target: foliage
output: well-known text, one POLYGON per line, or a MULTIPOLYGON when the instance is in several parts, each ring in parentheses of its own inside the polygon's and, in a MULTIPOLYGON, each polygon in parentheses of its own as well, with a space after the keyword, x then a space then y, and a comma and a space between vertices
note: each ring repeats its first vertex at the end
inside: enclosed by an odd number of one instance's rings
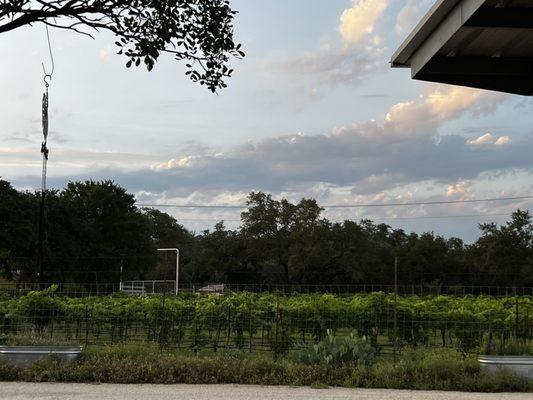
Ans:
POLYGON ((533 340, 529 339, 518 339, 514 338, 514 339, 505 340, 500 343, 496 344, 492 343, 491 346, 486 346, 487 351, 485 353, 489 355, 504 356, 533 356, 533 340))
POLYGON ((36 245, 37 202, 34 201, 34 196, 27 193, 20 192, 13 188, 9 182, 0 179, 0 273, 5 277, 9 279, 14 279, 14 272, 21 269, 25 269, 26 265, 24 257, 35 253, 36 245))
POLYGON ((395 365, 390 361, 382 361, 370 368, 353 374, 351 384, 358 387, 396 389, 425 390, 445 390, 469 392, 494 392, 529 391, 533 390, 533 381, 520 378, 509 372, 505 371, 495 374, 489 374, 481 371, 475 356, 464 357, 462 353, 455 350, 444 350, 411 350, 402 355, 399 363, 395 365))
POLYGON ((87 31, 107 30, 113 33, 117 40, 118 54, 123 54, 128 58, 127 67, 138 66, 143 62, 150 71, 161 54, 170 54, 180 61, 187 60, 187 74, 193 82, 198 82, 214 92, 219 88, 226 87, 225 78, 230 77, 233 71, 227 66, 231 57, 244 58, 240 44, 235 44, 233 37, 233 22, 236 12, 232 10, 228 0, 135 0, 131 1, 115 0, 98 1, 94 0, 55 0, 34 2, 27 0, 8 0, 0 2, 0 33, 9 31, 41 22, 49 26, 75 31, 92 37, 87 31))
POLYGON ((376 352, 365 337, 359 338, 356 336, 355 332, 351 332, 348 336, 342 337, 337 337, 328 329, 326 338, 307 349, 302 350, 296 353, 294 359, 298 362, 310 365, 321 365, 335 368, 346 365, 357 367, 360 364, 368 367, 374 363, 376 352))
POLYGON ((467 392, 506 392, 517 391, 528 392, 533 390, 533 383, 505 372, 489 376, 481 372, 474 357, 465 359, 459 353, 448 350, 407 352, 396 367, 388 360, 379 360, 371 367, 350 367, 328 368, 318 365, 308 365, 282 360, 275 362, 263 358, 207 357, 192 357, 163 353, 140 351, 136 348, 128 349, 112 347, 95 351, 88 351, 82 361, 70 365, 62 364, 52 359, 41 361, 22 371, 0 362, 0 381, 55 382, 79 382, 90 383, 215 384, 308 385, 315 387, 341 386, 370 388, 452 390, 467 392))
POLYGON ((27 337, 29 342, 46 338, 77 343, 87 341, 100 344, 135 343, 155 343, 161 348, 173 348, 188 349, 196 354, 207 348, 214 352, 233 349, 240 351, 269 350, 276 359, 285 355, 291 350, 306 349, 303 354, 311 362, 335 364, 360 360, 365 364, 370 347, 377 349, 397 343, 401 348, 432 347, 454 347, 465 354, 483 350, 481 345, 490 336, 498 347, 506 345, 511 339, 530 340, 530 315, 533 308, 533 298, 524 297, 518 303, 508 298, 437 296, 410 296, 397 298, 398 319, 396 330, 393 325, 394 296, 381 293, 343 297, 328 295, 304 295, 282 296, 267 294, 238 293, 224 296, 160 296, 138 297, 119 295, 95 297, 73 298, 46 291, 30 293, 19 298, 0 298, 0 310, 4 315, 1 331, 5 342, 27 337), (529 329, 517 329, 521 325, 529 329))
MULTIPOLYGON (((529 213, 520 210, 514 213, 510 221, 501 227, 491 224, 482 225, 482 236, 473 244, 467 245, 457 238, 446 239, 432 233, 415 234, 366 220, 360 221, 331 222, 321 216, 321 208, 313 199, 303 199, 295 204, 285 199, 277 200, 264 193, 250 193, 248 207, 241 215, 242 226, 237 230, 228 229, 223 222, 217 223, 213 230, 196 234, 185 229, 175 218, 161 211, 136 208, 134 197, 112 181, 71 182, 64 190, 48 193, 47 218, 45 240, 45 271, 47 280, 61 284, 59 290, 64 291, 67 283, 86 284, 83 289, 90 292, 98 282, 118 284, 122 268, 123 280, 168 279, 174 275, 175 267, 170 259, 157 258, 155 249, 159 247, 180 247, 180 283, 192 285, 214 283, 237 284, 241 290, 267 290, 278 285, 280 290, 292 292, 294 285, 302 285, 311 292, 345 289, 352 292, 354 288, 346 285, 359 285, 367 291, 376 291, 388 284, 388 292, 394 282, 393 270, 394 258, 398 257, 398 284, 405 290, 420 288, 436 293, 450 291, 474 293, 493 285, 506 288, 506 293, 511 293, 513 288, 533 287, 533 224, 529 213)), ((13 281, 27 282, 36 280, 35 245, 39 198, 38 193, 19 192, 0 179, 0 274, 13 281)), ((401 326, 402 340, 414 344, 424 341, 425 332, 401 326)), ((324 336, 325 332, 318 320, 315 325, 316 336, 324 336)), ((464 331, 465 347, 475 345, 464 331)), ((399 311, 405 320, 411 312, 400 307, 399 311)), ((371 340, 377 332, 368 331, 367 335, 371 340)), ((450 327, 442 325, 444 337, 450 327)))
POLYGON ((490 284, 497 284, 503 281, 509 282, 509 286, 520 286, 531 277, 531 266, 533 259, 533 227, 530 212, 517 210, 512 216, 512 220, 499 227, 493 223, 480 224, 482 235, 472 249, 473 255, 477 255, 474 260, 482 272, 491 278, 490 284))
POLYGON ((57 289, 57 285, 53 285, 47 289, 40 291, 32 291, 27 295, 22 297, 15 302, 11 303, 9 307, 6 307, 9 313, 9 317, 12 319, 16 319, 20 318, 28 320, 33 324, 38 334, 42 335, 43 331, 55 315, 57 315, 60 307, 60 303, 54 295, 57 289))
MULTIPOLYGON (((150 223, 140 210, 135 207, 135 199, 122 188, 111 181, 91 181, 82 182, 70 182, 62 192, 48 192, 47 197, 47 228, 45 238, 45 260, 44 279, 49 282, 86 284, 102 282, 119 282, 121 267, 125 272, 124 278, 138 278, 155 264, 156 256, 154 240, 150 237, 150 223)), ((4 275, 20 281, 31 282, 36 280, 36 273, 34 252, 28 244, 34 243, 37 215, 38 194, 22 193, 11 190, 4 186, 3 190, 0 186, 0 197, 7 199, 0 202, 0 214, 6 213, 7 230, 0 229, 0 234, 8 237, 6 253, 3 263, 4 275), (7 209, 13 203, 27 205, 28 209, 25 213, 14 213, 7 209)), ((0 260, 3 246, 5 242, 0 242, 0 260)))

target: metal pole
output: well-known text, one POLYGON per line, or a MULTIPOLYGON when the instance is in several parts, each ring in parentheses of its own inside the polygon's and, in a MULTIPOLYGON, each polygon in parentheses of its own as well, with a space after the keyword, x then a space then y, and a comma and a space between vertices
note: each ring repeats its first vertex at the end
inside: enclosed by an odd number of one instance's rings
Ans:
POLYGON ((123 290, 123 260, 121 260, 120 269, 120 275, 119 288, 119 292, 122 292, 123 290))
MULTIPOLYGON (((39 214, 38 235, 37 259, 39 275, 39 283, 44 283, 44 250, 43 246, 44 238, 44 223, 45 201, 45 197, 46 189, 42 187, 41 192, 41 198, 39 214)), ((40 289, 44 289, 44 287, 40 287, 40 289)), ((44 169, 43 170, 43 174, 45 174, 44 169)), ((42 163, 45 163, 44 159, 42 163)))
POLYGON ((178 295, 179 285, 179 251, 180 250, 176 249, 176 270, 175 289, 175 293, 176 297, 178 295))
POLYGON ((172 251, 176 252, 176 269, 175 288, 175 293, 176 297, 178 294, 179 274, 179 249, 177 248, 163 248, 161 249, 157 249, 157 251, 172 251))
POLYGON ((394 365, 396 365, 398 354, 398 316, 397 312, 398 300, 398 256, 395 256, 394 259, 394 365))

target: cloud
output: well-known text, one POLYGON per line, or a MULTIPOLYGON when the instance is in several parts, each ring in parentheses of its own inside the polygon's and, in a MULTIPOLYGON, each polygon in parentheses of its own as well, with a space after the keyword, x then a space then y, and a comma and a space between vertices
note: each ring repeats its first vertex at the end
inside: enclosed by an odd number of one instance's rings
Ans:
POLYGON ((485 133, 487 134, 482 135, 475 139, 468 140, 467 143, 471 145, 477 146, 487 144, 492 144, 493 142, 493 136, 489 133, 485 133))
POLYGON ((509 144, 511 140, 509 136, 502 136, 497 139, 494 144, 499 146, 503 146, 509 144))
MULTIPOLYGON (((381 44, 382 40, 379 35, 374 34, 374 27, 378 19, 387 7, 389 0, 354 0, 351 7, 344 10, 340 17, 340 24, 338 28, 342 43, 324 43, 315 50, 302 53, 282 62, 277 61, 265 63, 265 70, 269 71, 275 70, 290 78, 284 86, 291 88, 296 88, 298 92, 306 94, 308 98, 318 98, 323 87, 335 87, 341 85, 357 85, 367 76, 387 69, 387 63, 388 51, 381 44)), ((279 73, 276 76, 276 83, 279 83, 279 73)))
POLYGON ((476 146, 491 145, 504 146, 509 144, 511 140, 509 136, 502 136, 495 140, 494 136, 489 133, 485 133, 487 134, 482 135, 475 139, 466 140, 469 145, 476 146))
MULTIPOLYGON (((158 194, 159 198, 189 198, 193 195, 206 201, 222 194, 232 194, 238 198, 253 190, 261 190, 277 194, 293 193, 326 196, 330 192, 345 190, 352 196, 371 196, 411 185, 444 184, 444 192, 452 196, 467 196, 467 185, 460 183, 471 181, 483 174, 499 174, 503 171, 532 170, 533 164, 530 154, 533 150, 533 137, 528 137, 512 141, 501 139, 499 146, 474 146, 461 135, 439 135, 440 127, 451 120, 466 115, 479 116, 492 110, 505 98, 491 93, 451 87, 430 86, 424 95, 414 101, 403 102, 392 106, 382 120, 359 123, 334 129, 327 133, 312 135, 298 133, 249 142, 229 148, 191 146, 165 159, 146 155, 58 151, 54 153, 54 162, 59 162, 53 170, 51 182, 60 182, 58 172, 60 165, 69 177, 103 179, 111 176, 134 192, 158 194)), ((9 149, 0 150, 1 159, 10 159, 9 149)), ((32 148, 32 160, 36 161, 34 170, 38 171, 38 161, 32 148)))
POLYGON ((485 172, 531 168, 533 163, 527 154, 532 149, 533 139, 507 145, 499 151, 493 147, 481 149, 464 140, 463 136, 455 135, 439 136, 439 129, 442 124, 467 114, 480 115, 494 109, 505 97, 491 93, 462 88, 431 86, 425 94, 415 101, 403 102, 392 106, 382 122, 368 121, 334 129, 328 133, 317 135, 296 134, 276 137, 255 142, 249 142, 225 152, 209 149, 185 155, 152 165, 152 171, 177 185, 181 194, 185 194, 189 190, 215 191, 220 190, 244 192, 258 189, 279 193, 295 187, 325 185, 334 188, 351 187, 359 193, 379 193, 408 183, 428 181, 444 182, 452 186, 451 193, 462 188, 457 182, 472 179, 485 172))
MULTIPOLYGON (((86 176, 92 172, 99 173, 115 174, 127 171, 135 171, 141 168, 147 169, 159 159, 152 155, 148 155, 107 151, 83 151, 66 148, 54 147, 51 152, 48 164, 48 176, 86 176)), ((37 147, 0 147, 0 165, 3 176, 20 177, 32 172, 40 176, 42 159, 37 147)))
POLYGON ((163 163, 154 164, 150 167, 157 171, 168 169, 178 168, 191 167, 194 161, 200 157, 194 156, 186 156, 178 159, 171 159, 167 162, 163 163))
POLYGON ((397 17, 395 28, 397 33, 404 34, 410 31, 415 25, 419 17, 420 11, 419 6, 409 0, 405 5, 400 11, 397 17))
POLYGON ((325 49, 314 52, 305 53, 285 62, 279 64, 278 69, 291 76, 292 81, 299 81, 313 79, 315 85, 323 86, 324 85, 335 86, 341 84, 355 84, 360 83, 363 78, 369 74, 379 69, 385 69, 376 56, 380 53, 378 49, 374 54, 368 52, 358 51, 348 48, 340 49, 325 49))
POLYGON ((503 94, 462 87, 431 85, 419 99, 414 101, 401 102, 391 107, 385 118, 385 124, 379 129, 374 129, 373 133, 384 138, 395 139, 403 139, 415 136, 433 136, 438 128, 443 122, 458 118, 466 112, 471 112, 475 117, 492 111, 507 97, 503 94))
POLYGON ((354 0, 352 7, 344 10, 340 18, 339 32, 345 43, 359 45, 373 33, 376 22, 383 13, 389 4, 389 0, 354 0))
POLYGON ((452 185, 448 186, 446 193, 447 197, 452 197, 457 198, 460 200, 468 200, 474 198, 474 194, 472 191, 472 182, 468 180, 462 180, 452 185))
MULTIPOLYGON (((533 149, 533 137, 519 140, 503 147, 474 147, 465 142, 464 137, 457 135, 447 135, 437 140, 431 137, 411 138, 407 140, 383 144, 368 137, 360 130, 353 128, 344 132, 318 135, 287 135, 244 144, 218 156, 217 149, 187 156, 195 160, 192 164, 166 161, 153 165, 151 169, 114 173, 118 180, 133 190, 142 190, 163 196, 187 198, 194 193, 206 195, 206 199, 225 193, 246 193, 253 190, 262 190, 276 194, 297 192, 301 195, 318 188, 334 190, 348 188, 355 195, 373 195, 401 188, 406 185, 425 185, 432 182, 437 185, 444 185, 444 192, 451 196, 463 197, 468 194, 466 184, 460 183, 474 180, 484 174, 499 174, 505 171, 533 170, 533 161, 530 156, 533 149)), ((100 173, 104 178, 109 171, 90 171, 92 177, 100 173)), ((186 158, 180 156, 173 160, 182 160, 186 158)))

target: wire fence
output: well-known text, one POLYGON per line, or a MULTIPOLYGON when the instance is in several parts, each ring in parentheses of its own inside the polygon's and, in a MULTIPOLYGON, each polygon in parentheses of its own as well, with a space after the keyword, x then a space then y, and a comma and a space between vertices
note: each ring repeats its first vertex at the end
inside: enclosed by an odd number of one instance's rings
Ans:
MULTIPOLYGON (((456 285, 415 285, 369 284, 336 284, 312 285, 290 284, 271 284, 265 283, 257 284, 179 283, 178 294, 207 294, 214 293, 222 295, 241 292, 258 293, 274 293, 284 295, 325 293, 344 296, 382 292, 388 294, 394 294, 396 289, 398 296, 434 296, 441 295, 464 296, 478 296, 501 297, 516 296, 520 297, 533 296, 533 287, 525 286, 516 286, 456 285)), ((175 295, 175 280, 139 280, 115 283, 0 283, 0 294, 12 297, 25 295, 32 291, 39 290, 55 285, 59 286, 56 294, 65 296, 82 297, 105 296, 116 293, 122 293, 141 296, 162 294, 175 295)))
POLYGON ((292 299, 283 301, 282 297, 266 296, 256 299, 251 296, 235 296, 228 301, 204 300, 182 300, 164 295, 141 298, 136 297, 79 299, 42 293, 15 300, 0 302, 0 339, 5 344, 82 344, 86 346, 99 346, 123 344, 151 344, 167 349, 180 349, 195 352, 206 350, 232 349, 246 352, 267 351, 276 356, 309 347, 325 338, 328 331, 341 337, 353 334, 365 338, 382 353, 395 351, 402 347, 427 347, 456 348, 465 352, 478 352, 484 347, 497 346, 514 339, 531 341, 533 337, 533 299, 529 297, 513 297, 497 299, 474 298, 428 300, 423 304, 417 299, 380 294, 358 296, 351 300, 341 300, 333 298, 296 296, 292 299))

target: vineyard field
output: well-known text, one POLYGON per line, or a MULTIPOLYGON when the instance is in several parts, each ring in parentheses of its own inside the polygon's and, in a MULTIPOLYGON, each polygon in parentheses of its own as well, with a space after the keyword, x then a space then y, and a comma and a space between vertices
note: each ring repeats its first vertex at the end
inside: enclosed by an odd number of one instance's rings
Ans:
POLYGON ((52 288, 41 292, 35 291, 17 298, 3 297, 0 301, 0 330, 2 343, 30 344, 37 343, 100 345, 132 343, 156 343, 161 347, 188 349, 192 351, 234 349, 251 352, 264 351, 281 354, 316 343, 324 338, 328 330, 337 335, 355 334, 368 339, 376 347, 385 352, 394 345, 400 346, 454 347, 466 352, 475 352, 482 348, 489 336, 496 342, 504 342, 512 338, 532 339, 533 335, 533 297, 437 296, 396 296, 379 292, 366 295, 340 296, 325 294, 282 296, 268 293, 259 294, 239 293, 222 296, 155 296, 139 297, 120 295, 80 298, 57 295, 52 288))

